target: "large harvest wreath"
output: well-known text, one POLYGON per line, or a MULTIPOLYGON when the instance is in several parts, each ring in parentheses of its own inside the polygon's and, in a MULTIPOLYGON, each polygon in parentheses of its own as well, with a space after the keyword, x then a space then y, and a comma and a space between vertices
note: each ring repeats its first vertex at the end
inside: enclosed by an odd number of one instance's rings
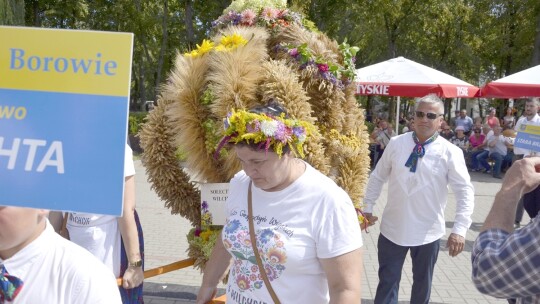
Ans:
POLYGON ((282 105, 291 117, 313 123, 317 126, 321 135, 313 138, 305 146, 306 160, 314 167, 332 178, 349 194, 356 206, 360 208, 369 167, 367 148, 368 139, 362 110, 357 103, 351 83, 354 77, 354 58, 358 49, 345 43, 340 45, 315 29, 312 23, 287 8, 285 0, 263 1, 236 0, 232 3, 214 23, 214 33, 210 40, 204 40, 191 52, 179 55, 158 100, 158 105, 149 115, 139 134, 144 151, 142 159, 154 189, 173 214, 179 214, 192 222, 193 228, 188 235, 190 246, 188 255, 196 259, 196 266, 202 270, 219 232, 201 225, 200 193, 195 182, 228 182, 241 167, 232 153, 220 153, 218 158, 213 157, 220 139, 223 135, 222 120, 233 109, 248 109, 272 100, 282 105), (186 154, 186 166, 180 166, 177 156, 178 149, 186 154))

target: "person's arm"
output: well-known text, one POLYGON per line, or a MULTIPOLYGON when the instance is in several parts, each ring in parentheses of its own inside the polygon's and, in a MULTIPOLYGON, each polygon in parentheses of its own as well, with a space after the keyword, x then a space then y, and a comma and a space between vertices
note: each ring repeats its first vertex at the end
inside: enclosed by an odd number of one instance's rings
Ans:
POLYGON ((540 272, 534 270, 534 261, 532 261, 535 257, 532 253, 538 252, 540 241, 540 221, 536 220, 523 228, 512 233, 514 217, 517 203, 522 195, 536 188, 540 183, 540 158, 525 158, 514 163, 506 173, 501 189, 497 194, 491 210, 486 219, 479 235, 474 244, 472 254, 472 281, 480 292, 501 298, 516 298, 537 295, 540 291, 538 284, 540 280, 540 272))
POLYGON ((216 243, 213 249, 210 257, 205 267, 202 283, 198 293, 196 303, 199 304, 205 304, 213 299, 216 293, 216 289, 219 281, 223 279, 229 267, 231 260, 231 255, 227 251, 223 245, 221 233, 220 233, 216 241, 216 243))
MULTIPOLYGON (((137 228, 134 215, 135 209, 135 180, 133 175, 125 178, 123 216, 118 218, 118 223, 123 242, 126 252, 128 260, 131 263, 136 262, 141 260, 141 256, 139 248, 139 240, 137 228)), ((144 276, 142 266, 136 267, 129 266, 126 270, 123 276, 123 287, 127 289, 138 287, 143 282, 144 276)))
POLYGON ((449 161, 448 178, 449 184, 455 194, 456 202, 456 209, 454 223, 451 233, 447 241, 446 247, 448 248, 450 256, 455 257, 463 251, 465 242, 465 235, 472 222, 472 218, 471 218, 474 208, 474 188, 470 180, 463 153, 452 153, 449 161))
POLYGON ((321 265, 327 276, 330 298, 330 303, 354 303, 356 304, 361 302, 361 293, 362 259, 362 249, 360 248, 351 252, 332 258, 324 259, 320 259, 321 265))
POLYGON ((509 232, 513 230, 513 220, 515 215, 517 203, 522 196, 536 188, 540 183, 540 157, 530 157, 514 162, 510 168, 506 173, 500 191, 496 194, 494 203, 490 212, 487 217, 480 232, 490 229, 498 228, 509 232))
POLYGON ((366 193, 364 199, 364 203, 363 212, 369 222, 369 226, 374 225, 378 218, 372 214, 374 206, 382 191, 383 186, 388 179, 391 171, 395 144, 395 140, 393 137, 388 144, 382 157, 377 164, 377 165, 370 175, 366 189, 366 193))

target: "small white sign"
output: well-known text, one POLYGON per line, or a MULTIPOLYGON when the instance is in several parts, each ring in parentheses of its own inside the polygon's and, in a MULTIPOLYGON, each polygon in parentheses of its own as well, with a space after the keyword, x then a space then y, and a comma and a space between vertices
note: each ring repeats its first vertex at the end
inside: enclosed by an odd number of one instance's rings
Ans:
POLYGON ((206 183, 201 185, 201 226, 216 225, 224 225, 226 220, 226 212, 225 203, 228 197, 229 183, 206 183))

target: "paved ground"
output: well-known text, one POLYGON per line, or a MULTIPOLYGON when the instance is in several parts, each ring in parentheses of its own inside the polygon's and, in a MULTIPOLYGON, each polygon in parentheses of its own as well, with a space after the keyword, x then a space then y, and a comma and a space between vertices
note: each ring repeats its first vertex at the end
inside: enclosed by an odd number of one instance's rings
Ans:
MULTIPOLYGON (((492 204, 494 195, 500 187, 501 180, 495 179, 488 175, 472 172, 471 176, 475 187, 475 207, 472 226, 467 235, 465 249, 463 253, 451 259, 445 247, 446 237, 441 240, 441 250, 435 271, 431 299, 431 303, 508 303, 503 300, 499 300, 480 294, 473 285, 470 278, 471 269, 470 256, 472 245, 485 218, 492 204)), ((186 258, 187 241, 185 236, 190 228, 188 221, 178 216, 172 216, 146 181, 145 171, 140 161, 136 161, 137 205, 145 235, 146 269, 160 266, 186 258)), ((193 303, 203 277, 198 270, 187 268, 150 278, 145 281, 145 303, 150 304, 176 304, 193 303)), ((378 268, 376 243, 379 232, 377 225, 364 235, 364 273, 362 283, 362 303, 372 303, 378 281, 377 272, 378 268)), ((411 260, 407 260, 403 270, 399 299, 400 303, 408 303, 412 283, 411 260)), ((447 234, 449 235, 453 222, 455 207, 454 197, 451 192, 446 212, 447 234)), ((381 215, 386 199, 386 189, 385 187, 374 213, 381 215)), ((528 222, 529 218, 524 218, 523 223, 528 222)))

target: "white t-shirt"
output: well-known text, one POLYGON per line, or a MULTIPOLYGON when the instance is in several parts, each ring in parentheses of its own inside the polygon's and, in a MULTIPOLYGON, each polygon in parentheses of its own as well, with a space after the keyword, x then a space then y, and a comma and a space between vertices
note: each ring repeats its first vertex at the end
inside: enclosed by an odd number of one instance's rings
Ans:
MULTIPOLYGON (((255 229, 262 260, 273 288, 282 303, 328 303, 329 295, 327 278, 319 260, 338 256, 355 250, 361 247, 363 243, 358 220, 351 200, 345 191, 339 187, 330 179, 306 163, 306 171, 292 184, 281 191, 267 192, 252 185, 252 200, 255 229)), ((230 252, 233 258, 227 289, 227 303, 273 303, 260 275, 251 245, 247 215, 247 191, 250 179, 242 170, 231 181, 227 206, 228 218, 223 230, 223 240, 225 248, 230 252)))
MULTIPOLYGON (((117 217, 105 215, 78 213, 70 213, 68 217, 67 227, 70 235, 70 240, 91 252, 95 256, 111 269, 116 277, 120 277, 121 249, 121 237, 118 225, 117 217)), ((135 174, 131 148, 126 144, 125 155, 124 176, 127 177, 135 174)))
POLYGON ((445 224, 444 211, 447 203, 448 185, 453 189, 457 202, 456 213, 452 232, 464 237, 472 221, 471 217, 474 207, 474 189, 467 170, 462 150, 440 136, 433 142, 425 146, 425 155, 418 160, 416 172, 410 172, 410 168, 405 165, 415 145, 411 132, 392 138, 382 157, 369 179, 364 200, 365 205, 363 212, 373 213, 373 208, 382 190, 384 183, 389 182, 387 202, 382 216, 380 232, 392 242, 401 246, 417 246, 430 243, 441 238, 445 233, 445 224))
POLYGON ((47 220, 47 227, 38 238, 7 260, 0 261, 9 273, 23 280, 24 284, 20 292, 12 303, 28 304, 32 303, 55 304, 68 304, 72 303, 83 304, 122 304, 116 280, 111 271, 89 252, 58 235, 47 220))
MULTIPOLYGON (((540 115, 536 114, 531 120, 528 120, 526 116, 521 116, 523 117, 519 118, 515 126, 514 130, 520 132, 521 126, 522 125, 531 125, 540 126, 540 115)), ((518 155, 522 155, 526 156, 530 155, 532 151, 530 150, 525 149, 517 147, 514 147, 514 154, 518 155)))
POLYGON ((491 134, 487 139, 488 146, 487 146, 490 153, 499 153, 502 157, 506 156, 507 152, 507 147, 505 144, 506 141, 504 136, 501 134, 498 136, 491 134), (492 148, 488 145, 493 142, 496 141, 495 145, 492 148))

